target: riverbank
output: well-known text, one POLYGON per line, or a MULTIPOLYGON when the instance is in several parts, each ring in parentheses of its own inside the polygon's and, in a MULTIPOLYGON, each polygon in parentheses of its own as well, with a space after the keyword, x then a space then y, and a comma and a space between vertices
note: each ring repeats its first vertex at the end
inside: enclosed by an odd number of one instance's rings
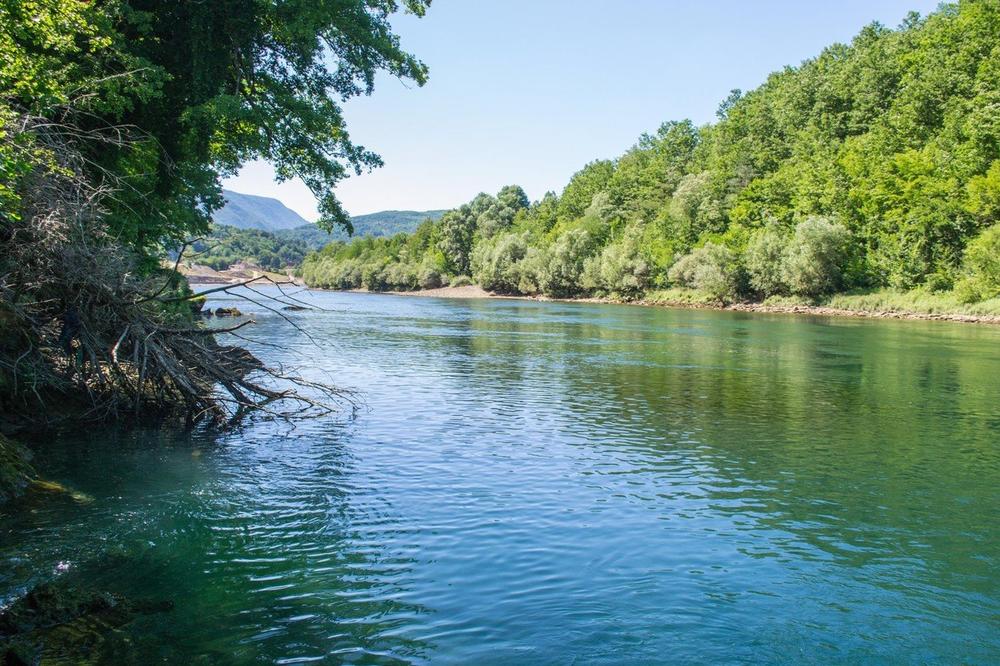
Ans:
MULTIPOLYGON (((285 283, 290 282, 296 285, 304 285, 301 280, 291 275, 264 270, 260 267, 249 265, 236 265, 224 270, 216 270, 204 265, 192 263, 183 262, 177 266, 177 271, 193 284, 236 284, 252 279, 264 277, 274 282, 285 283)), ((173 263, 165 260, 163 263, 164 267, 173 268, 173 263)))
POLYGON ((487 298, 544 301, 620 304, 641 306, 704 309, 760 313, 886 319, 936 321, 1000 325, 1000 298, 977 304, 965 305, 952 300, 947 295, 884 291, 830 296, 819 303, 807 303, 788 298, 756 302, 724 304, 714 302, 695 290, 675 289, 651 292, 642 298, 633 300, 605 297, 589 297, 569 299, 560 299, 543 296, 503 295, 489 292, 477 285, 462 286, 410 291, 370 292, 363 290, 350 290, 363 293, 384 293, 406 296, 469 299, 487 298))

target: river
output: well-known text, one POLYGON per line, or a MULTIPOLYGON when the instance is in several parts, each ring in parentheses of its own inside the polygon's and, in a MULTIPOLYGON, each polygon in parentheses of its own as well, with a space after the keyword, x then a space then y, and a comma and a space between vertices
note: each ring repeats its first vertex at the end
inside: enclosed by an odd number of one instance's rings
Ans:
POLYGON ((511 300, 456 300, 339 293, 298 294, 323 310, 286 313, 303 331, 254 304, 236 303, 259 322, 247 332, 261 358, 358 391, 362 409, 293 424, 258 419, 231 433, 96 430, 65 433, 39 449, 35 463, 48 476, 94 499, 43 498, 0 517, 0 599, 8 602, 37 582, 101 561, 95 582, 134 597, 173 600, 174 610, 141 617, 124 630, 140 663, 778 663, 997 663, 1000 652, 1000 328, 932 322, 898 322, 511 300))

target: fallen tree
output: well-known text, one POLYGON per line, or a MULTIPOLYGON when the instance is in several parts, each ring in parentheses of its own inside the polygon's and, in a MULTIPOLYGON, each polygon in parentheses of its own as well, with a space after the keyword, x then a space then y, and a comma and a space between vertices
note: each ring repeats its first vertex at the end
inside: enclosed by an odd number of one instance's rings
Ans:
POLYGON ((215 336, 253 324, 250 319, 222 329, 210 329, 193 316, 191 302, 195 296, 177 271, 144 266, 144 257, 114 237, 103 222, 104 205, 129 185, 108 171, 95 183, 81 145, 112 144, 118 150, 130 142, 130 127, 87 131, 69 122, 18 113, 8 104, 0 140, 2 155, 14 155, 24 171, 19 176, 20 217, 3 220, 0 235, 0 410, 33 421, 49 423, 66 419, 110 420, 143 415, 181 415, 189 424, 206 420, 226 424, 253 410, 285 418, 294 414, 327 412, 352 398, 345 392, 266 366, 243 347, 219 343, 215 336))

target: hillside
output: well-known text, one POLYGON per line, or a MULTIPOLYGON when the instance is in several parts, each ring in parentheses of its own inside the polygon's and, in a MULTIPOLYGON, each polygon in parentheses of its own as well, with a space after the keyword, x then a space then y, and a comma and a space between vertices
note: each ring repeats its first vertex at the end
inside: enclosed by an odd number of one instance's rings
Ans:
MULTIPOLYGON (((185 257, 197 263, 220 271, 238 263, 245 263, 276 271, 300 265, 307 251, 319 249, 331 241, 348 239, 347 234, 342 229, 330 235, 312 224, 307 224, 291 229, 282 229, 271 232, 256 228, 241 228, 230 225, 215 223, 209 235, 193 244, 185 257)), ((438 219, 442 211, 384 211, 352 218, 356 236, 378 237, 411 231, 424 219, 438 219)), ((251 197, 256 200, 267 199, 263 197, 251 197)), ((268 199, 275 204, 282 205, 276 200, 268 199)), ((256 212, 262 212, 266 208, 260 207, 256 212)))
POLYGON ((755 301, 778 298, 813 299, 858 290, 924 293, 964 303, 984 302, 1000 294, 1000 86, 1000 2, 967 2, 946 5, 926 18, 911 13, 896 30, 871 23, 848 44, 834 44, 810 60, 774 73, 754 91, 735 91, 719 105, 717 123, 698 126, 688 120, 667 122, 613 160, 594 160, 574 175, 560 194, 550 193, 532 205, 518 186, 507 186, 495 196, 483 194, 405 238, 357 239, 348 244, 332 244, 306 258, 302 272, 309 285, 399 290, 433 287, 456 276, 471 276, 482 288, 501 293, 563 297, 602 296, 637 299, 654 290, 690 289, 711 302, 755 301))
POLYGON ((280 201, 273 198, 239 193, 228 190, 222 190, 227 204, 213 214, 213 220, 216 224, 225 225, 242 229, 256 229, 270 232, 295 228, 310 224, 297 213, 288 208, 280 201))
MULTIPOLYGON (((384 237, 403 232, 412 233, 420 223, 427 219, 438 220, 445 211, 441 210, 419 211, 401 211, 389 210, 351 217, 355 237, 384 237)), ((310 249, 317 250, 333 240, 345 241, 351 239, 345 230, 339 229, 329 234, 311 223, 291 229, 277 231, 275 235, 281 239, 304 242, 310 249)))

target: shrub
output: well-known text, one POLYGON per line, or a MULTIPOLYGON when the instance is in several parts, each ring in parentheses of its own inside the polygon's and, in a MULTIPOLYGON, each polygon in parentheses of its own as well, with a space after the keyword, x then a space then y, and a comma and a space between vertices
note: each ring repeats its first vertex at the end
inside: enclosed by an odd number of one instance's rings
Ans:
POLYGON ((600 289, 611 293, 631 298, 640 295, 649 287, 651 271, 651 263, 643 253, 641 242, 642 238, 640 229, 631 228, 623 235, 622 239, 605 247, 600 254, 586 260, 581 278, 581 286, 588 290, 600 289))
POLYGON ((482 241, 476 245, 472 257, 473 279, 485 289, 502 293, 517 293, 519 280, 518 263, 526 256, 528 244, 527 234, 504 234, 491 239, 482 241))
POLYGON ((785 251, 782 264, 782 276, 791 293, 804 296, 817 296, 837 290, 841 286, 843 266, 846 262, 849 236, 847 229, 841 225, 820 217, 812 217, 799 224, 796 228, 794 236, 785 251))
POLYGON ((783 255, 788 241, 776 230, 766 229, 756 233, 748 244, 744 259, 750 286, 755 291, 760 295, 765 297, 787 293, 787 287, 783 272, 783 255))
POLYGON ((668 276, 672 282, 702 291, 715 300, 727 302, 736 298, 739 292, 740 278, 740 267, 735 254, 724 246, 709 242, 680 259, 669 269, 668 276))
POLYGON ((364 288, 370 291, 385 291, 389 289, 386 272, 386 265, 381 262, 372 262, 364 265, 361 270, 361 283, 364 288))
POLYGON ((974 302, 1000 295, 1000 224, 996 224, 982 232, 966 246, 962 265, 967 276, 956 286, 956 295, 964 302, 974 302))
POLYGON ((417 276, 420 289, 433 289, 441 287, 443 285, 441 272, 433 264, 424 263, 421 266, 417 276))
POLYGON ((408 291, 417 289, 419 283, 417 275, 417 270, 412 264, 398 263, 394 263, 385 268, 385 282, 388 289, 402 291, 408 291))
POLYGON ((592 234, 580 228, 567 231, 558 237, 555 242, 544 254, 545 258, 541 262, 540 269, 537 275, 538 285, 545 294, 556 297, 569 297, 577 294, 582 290, 581 279, 585 261, 593 253, 595 245, 592 234))
POLYGON ((518 292, 522 294, 538 294, 541 290, 540 286, 541 280, 539 276, 543 273, 548 258, 545 252, 535 247, 529 247, 523 260, 517 264, 517 276, 518 280, 517 287, 518 292))
POLYGON ((459 287, 466 286, 473 284, 473 283, 470 277, 465 275, 456 275, 451 278, 449 282, 449 286, 455 287, 459 287))

